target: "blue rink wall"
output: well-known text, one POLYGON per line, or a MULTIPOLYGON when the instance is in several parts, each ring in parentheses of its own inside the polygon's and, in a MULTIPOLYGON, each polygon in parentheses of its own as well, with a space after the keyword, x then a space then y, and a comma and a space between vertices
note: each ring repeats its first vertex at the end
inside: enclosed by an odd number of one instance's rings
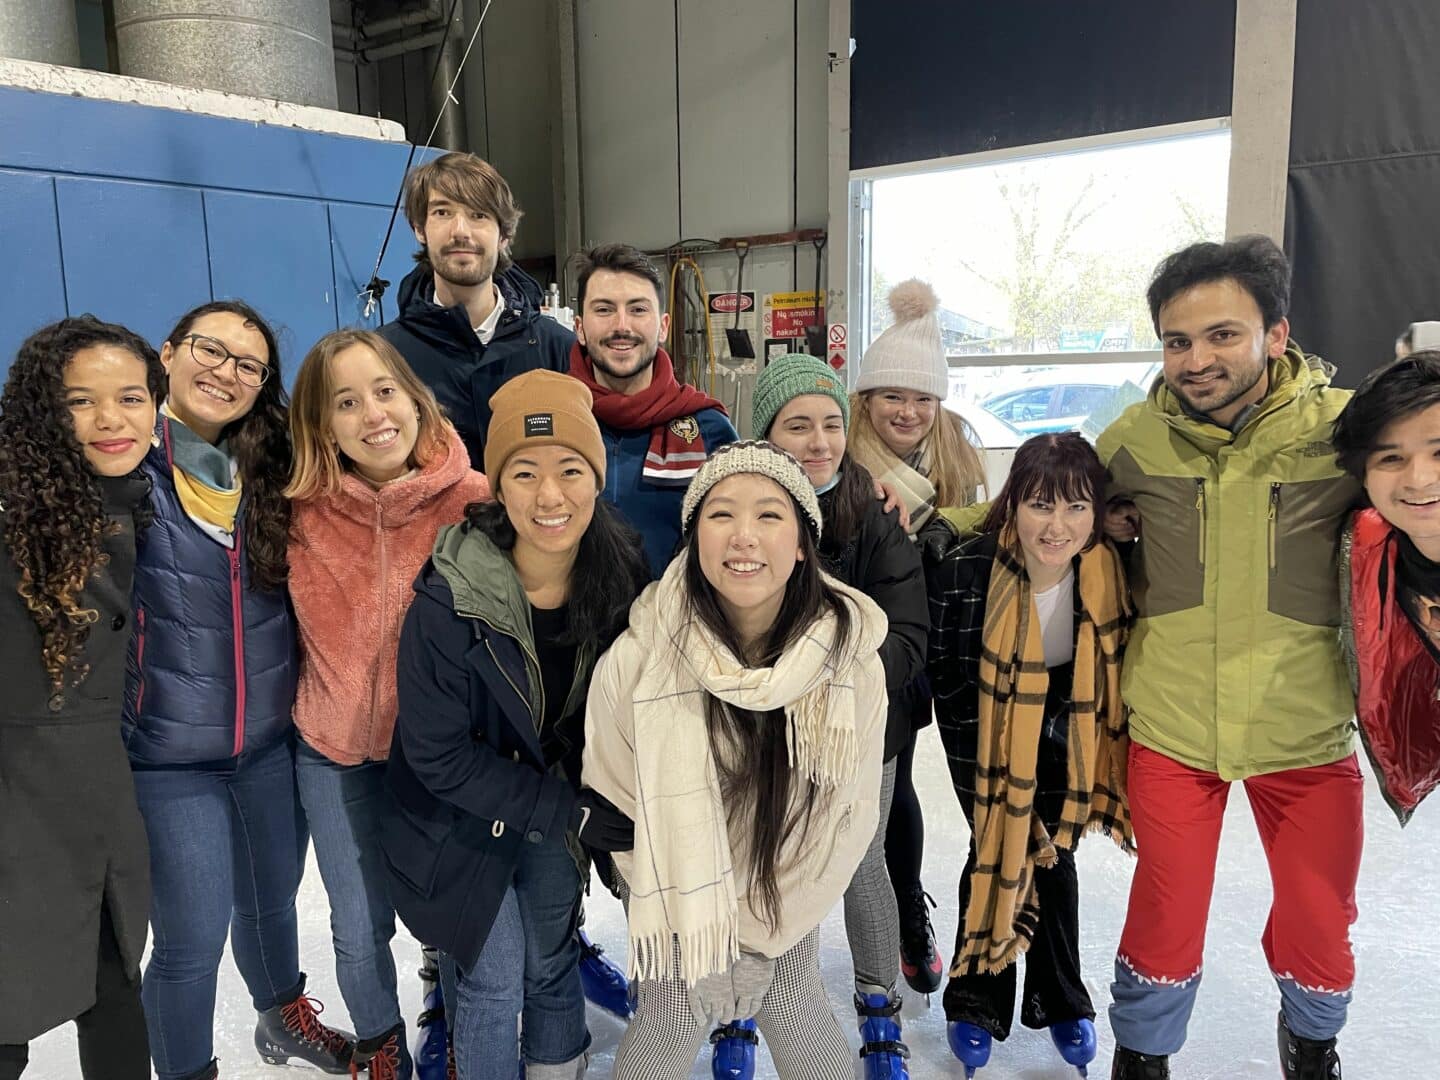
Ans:
MULTIPOLYGON (((379 325, 379 312, 365 320, 356 295, 369 280, 409 152, 409 144, 319 133, 141 105, 0 87, 0 379, 7 372, 19 345, 34 329, 63 316, 86 313, 127 325, 158 346, 181 313, 210 299, 243 298, 277 328, 287 386, 305 352, 320 336, 341 326, 379 325)), ((385 318, 393 318, 396 292, 416 246, 401 208, 380 275, 392 283, 384 298, 385 318)))

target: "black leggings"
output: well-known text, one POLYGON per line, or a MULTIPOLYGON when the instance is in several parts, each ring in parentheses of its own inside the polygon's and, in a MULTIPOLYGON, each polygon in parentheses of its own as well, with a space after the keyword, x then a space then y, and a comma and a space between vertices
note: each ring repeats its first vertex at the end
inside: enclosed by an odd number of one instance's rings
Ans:
MULTIPOLYGON (((139 971, 126 972, 108 911, 102 902, 95 1004, 76 1018, 81 1074, 86 1080, 149 1080, 151 1075, 147 1031, 141 1004, 139 971)), ((0 1080, 18 1080, 28 1064, 28 1044, 0 1044, 0 1080)))
POLYGON ((909 740, 895 757, 896 768, 894 792, 885 839, 885 852, 887 868, 897 899, 910 896, 920 882, 924 842, 924 823, 921 807, 913 782, 912 773, 917 733, 912 732, 909 740))

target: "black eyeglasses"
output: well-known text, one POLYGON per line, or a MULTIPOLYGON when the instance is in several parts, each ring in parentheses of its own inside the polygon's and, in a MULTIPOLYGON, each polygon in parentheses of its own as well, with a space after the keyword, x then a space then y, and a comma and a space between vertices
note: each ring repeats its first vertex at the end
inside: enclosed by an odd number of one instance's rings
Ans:
POLYGON ((215 339, 197 334, 189 334, 183 340, 188 341, 192 356, 197 363, 208 369, 218 368, 228 360, 234 360, 237 378, 243 384, 253 388, 260 388, 272 373, 269 365, 253 357, 231 353, 224 344, 215 339))

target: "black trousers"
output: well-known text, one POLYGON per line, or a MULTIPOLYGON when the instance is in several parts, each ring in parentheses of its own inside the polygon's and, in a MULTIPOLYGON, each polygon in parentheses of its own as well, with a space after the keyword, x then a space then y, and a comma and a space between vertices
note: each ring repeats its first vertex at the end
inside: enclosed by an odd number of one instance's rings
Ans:
MULTIPOLYGON (((1039 910, 1038 928, 1028 950, 1018 962, 997 973, 963 975, 949 979, 943 998, 947 1021, 965 1021, 989 1031, 996 1039, 1005 1040, 1012 1027, 1018 964, 1025 964, 1021 1024, 1036 1029, 1082 1018, 1094 1020, 1095 1011, 1081 975, 1078 934, 1078 880, 1072 851, 1058 850, 1055 866, 1035 870, 1035 887, 1039 910)), ((1071 665, 1051 669, 1046 708, 1046 736, 1037 750, 1035 809, 1053 833, 1063 810, 1068 780, 1068 761, 1063 722, 1070 708, 1071 665)), ((961 795, 962 809, 972 828, 969 856, 959 884, 959 922, 954 956, 958 957, 964 934, 964 914, 968 906, 976 857, 973 836, 973 803, 961 795)))
MULTIPOLYGON (((1078 881, 1072 852, 1060 849, 1055 866, 1035 871, 1036 892, 1039 905, 1039 924, 1031 945, 1020 961, 997 973, 969 974, 949 978, 943 998, 947 1021, 965 1021, 987 1030, 997 1039, 1004 1040, 1012 1029, 1018 964, 1024 964, 1021 1022, 1026 1027, 1038 1029, 1081 1018, 1094 1019, 1095 1011, 1081 976, 1078 937, 1078 881)), ((961 924, 957 933, 956 956, 963 941, 963 916, 969 901, 971 873, 976 862, 973 841, 959 890, 961 924)))
POLYGON ((912 731, 909 741, 896 756, 896 777, 885 841, 885 853, 888 873, 898 901, 902 906, 902 926, 904 908, 920 883, 924 841, 924 819, 912 776, 917 733, 912 731))
MULTIPOLYGON (((95 1004, 76 1018, 81 1075, 87 1080, 149 1080, 151 1074, 147 1032, 141 1003, 139 971, 126 971, 119 949, 108 910, 102 906, 95 1004)), ((0 1044, 0 1080, 18 1080, 28 1063, 28 1044, 0 1044)))

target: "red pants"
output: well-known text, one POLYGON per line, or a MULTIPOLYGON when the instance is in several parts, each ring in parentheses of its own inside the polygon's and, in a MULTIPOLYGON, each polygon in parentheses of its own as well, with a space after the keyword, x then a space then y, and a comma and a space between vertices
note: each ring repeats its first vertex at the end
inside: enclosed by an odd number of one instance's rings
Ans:
MULTIPOLYGON (((1194 769, 1133 743, 1129 763, 1129 802, 1139 854, 1118 958, 1112 1021, 1118 1044, 1147 1053, 1172 1053, 1180 1048, 1202 966, 1205 934, 1222 823, 1230 784, 1215 774, 1194 769)), ((1251 777, 1244 782, 1270 869, 1274 897, 1261 945, 1280 987, 1287 1020, 1296 1033, 1311 1038, 1331 1038, 1342 1024, 1355 971, 1348 930, 1356 917, 1355 891, 1363 839, 1363 781, 1354 755, 1332 764, 1251 777)))

